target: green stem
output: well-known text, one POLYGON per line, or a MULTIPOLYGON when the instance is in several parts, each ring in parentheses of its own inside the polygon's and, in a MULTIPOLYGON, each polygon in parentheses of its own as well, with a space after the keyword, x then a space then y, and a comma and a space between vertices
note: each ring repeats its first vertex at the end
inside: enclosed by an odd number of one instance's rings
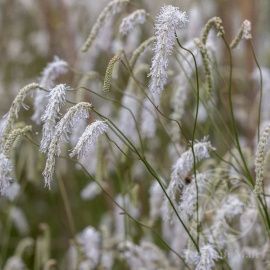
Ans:
POLYGON ((93 181, 97 183, 97 184, 105 195, 119 208, 133 221, 140 226, 150 230, 150 231, 154 233, 163 244, 180 259, 181 259, 187 268, 190 269, 190 268, 186 263, 183 257, 177 253, 174 249, 170 247, 168 243, 151 227, 143 223, 142 223, 136 219, 130 214, 126 211, 126 209, 119 204, 103 187, 86 169, 79 161, 72 159, 68 157, 61 157, 67 159, 80 165, 86 175, 93 181))
POLYGON ((194 124, 193 128, 191 146, 193 157, 193 164, 194 176, 196 188, 196 206, 197 226, 197 243, 199 247, 200 234, 200 230, 199 211, 199 194, 197 178, 196 167, 196 158, 194 149, 194 145, 196 132, 198 116, 199 109, 200 93, 199 79, 197 62, 195 57, 192 51, 188 49, 183 47, 180 42, 176 33, 175 34, 176 40, 180 48, 181 48, 191 54, 194 62, 195 67, 196 83, 196 107, 194 124))
POLYGON ((199 252, 199 247, 198 245, 189 231, 187 227, 178 213, 178 212, 169 196, 168 195, 162 183, 162 181, 155 171, 152 167, 143 156, 139 153, 137 149, 132 143, 116 126, 110 119, 102 115, 94 109, 93 110, 96 114, 102 118, 106 119, 113 127, 113 128, 117 130, 117 131, 125 140, 128 146, 132 148, 136 153, 140 159, 144 164, 148 171, 158 182, 170 204, 178 219, 184 228, 194 245, 198 252, 199 252))
MULTIPOLYGON (((226 47, 228 51, 229 57, 229 90, 228 88, 229 96, 229 102, 230 110, 232 121, 233 129, 238 150, 239 153, 246 171, 248 179, 251 185, 254 186, 254 182, 245 160, 241 147, 239 140, 239 137, 235 119, 234 115, 232 99, 232 65, 233 67, 232 60, 232 55, 230 47, 223 35, 222 38, 226 47)), ((263 202, 260 196, 258 196, 258 199, 263 209, 267 224, 268 224, 268 228, 270 229, 270 220, 267 208, 265 204, 263 202)))
POLYGON ((255 52, 254 47, 251 40, 250 39, 249 43, 254 60, 259 71, 259 75, 260 77, 259 82, 260 80, 259 95, 259 100, 258 117, 258 123, 257 132, 258 142, 260 137, 260 132, 261 114, 262 98, 263 84, 263 80, 262 71, 257 58, 255 52))

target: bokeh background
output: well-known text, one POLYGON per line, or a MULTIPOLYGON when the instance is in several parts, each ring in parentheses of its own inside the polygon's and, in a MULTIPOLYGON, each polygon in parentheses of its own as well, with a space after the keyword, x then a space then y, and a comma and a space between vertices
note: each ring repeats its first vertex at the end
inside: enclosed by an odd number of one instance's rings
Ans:
MULTIPOLYGON (((68 74, 60 78, 58 82, 64 82, 72 86, 77 85, 79 78, 78 74, 90 70, 93 65, 91 58, 82 54, 80 49, 99 13, 109 0, 0 0, 0 111, 1 115, 7 112, 12 100, 20 88, 29 83, 37 80, 46 64, 56 55, 68 62, 71 68, 68 74)), ((10 225, 11 236, 8 240, 0 235, 0 246, 8 248, 0 253, 3 261, 15 248, 21 235, 29 235, 35 238, 45 229, 40 224, 49 222, 53 241, 51 252, 56 257, 61 257, 64 253, 70 238, 70 231, 67 225, 67 218, 62 199, 56 191, 49 192, 44 190, 41 173, 42 169, 36 161, 36 149, 30 150, 29 145, 25 144, 21 148, 18 160, 17 173, 22 182, 26 182, 24 195, 19 198, 18 205, 23 211, 29 226, 25 226, 25 231, 19 231, 10 225)), ((267 68, 270 64, 270 0, 187 0, 175 1, 143 0, 132 0, 135 7, 144 8, 154 17, 162 5, 169 4, 179 6, 182 10, 186 10, 193 19, 193 29, 186 35, 191 39, 198 36, 204 23, 212 16, 220 16, 223 20, 227 38, 231 40, 244 19, 252 21, 252 28, 253 42, 260 65, 267 68)), ((77 200, 81 190, 87 181, 84 175, 79 171, 75 171, 72 178, 64 165, 62 174, 65 181, 68 196, 73 213, 80 213, 79 219, 75 217, 75 223, 77 231, 83 228, 91 221, 92 226, 99 224, 101 218, 99 209, 110 207, 110 203, 99 196, 93 203, 77 200)), ((254 80, 250 79, 255 65, 250 50, 246 44, 241 44, 234 58, 234 64, 235 74, 239 74, 239 87, 236 92, 241 92, 241 98, 239 104, 245 103, 245 107, 254 100, 254 80)), ((104 73, 108 61, 113 55, 113 50, 104 49, 97 59, 98 69, 104 73)), ((246 114, 242 118, 243 128, 252 142, 257 124, 246 125, 250 115, 246 114)), ((3 201, 1 209, 2 220, 0 229, 6 230, 9 225, 5 218, 10 206, 3 201)), ((139 37, 138 44, 153 34, 153 27, 149 23, 139 37)), ((220 63, 226 67, 227 60, 224 48, 220 48, 220 63)), ((142 200, 147 199, 147 195, 142 195, 142 200)), ((30 111, 25 113, 30 115, 30 111)))
MULTIPOLYGON (((104 0, 95 1, 93 0, 0 0, 0 29, 1 33, 0 44, 1 53, 0 76, 0 88, 5 94, 0 96, 10 99, 23 83, 34 80, 40 73, 45 65, 56 55, 68 61, 74 67, 80 57, 80 47, 100 11, 108 1, 104 0)), ((132 2, 139 7, 144 7, 154 15, 163 4, 171 4, 179 6, 188 12, 195 8, 198 15, 198 20, 204 19, 205 21, 212 16, 220 16, 223 20, 228 38, 230 39, 236 32, 239 25, 245 18, 249 19, 252 23, 253 38, 261 64, 266 65, 270 62, 269 44, 270 30, 268 26, 270 22, 270 2, 266 0, 204 0, 200 1, 188 0, 175 1, 143 0, 133 0, 132 2)), ((253 62, 249 53, 243 51, 244 63, 248 66, 248 70, 253 70, 253 62)), ((1 105, 1 111, 3 112, 7 110, 9 103, 4 101, 1 105)), ((198 21, 198 27, 193 34, 195 37, 199 33, 202 22, 198 21)))

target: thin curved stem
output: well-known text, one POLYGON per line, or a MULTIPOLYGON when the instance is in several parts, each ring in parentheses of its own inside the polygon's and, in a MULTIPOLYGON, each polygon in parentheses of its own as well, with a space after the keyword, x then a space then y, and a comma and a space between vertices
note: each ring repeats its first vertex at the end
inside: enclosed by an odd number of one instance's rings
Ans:
POLYGON ((200 92, 199 79, 197 62, 195 56, 192 51, 182 46, 180 42, 176 33, 175 34, 176 40, 180 48, 188 52, 192 56, 194 63, 195 67, 196 83, 196 102, 195 117, 192 135, 191 147, 193 156, 193 164, 194 176, 196 188, 196 206, 197 226, 197 243, 199 247, 200 235, 200 230, 199 211, 199 194, 197 178, 196 169, 196 158, 194 149, 194 145, 196 132, 198 118, 199 106, 200 96, 200 92))
POLYGON ((261 114, 262 100, 263 82, 263 77, 261 68, 257 58, 255 52, 253 44, 251 40, 249 40, 249 44, 254 60, 259 72, 259 80, 260 84, 259 89, 259 100, 258 117, 258 123, 257 132, 257 136, 258 142, 260 137, 260 132, 261 114))
MULTIPOLYGON (((228 88, 229 96, 229 103, 231 116, 232 120, 233 130, 234 132, 238 150, 240 155, 247 174, 248 180, 249 180, 251 185, 254 186, 254 182, 250 172, 249 170, 240 145, 239 137, 237 128, 234 113, 232 99, 232 66, 233 68, 232 59, 232 55, 230 47, 223 35, 222 38, 227 49, 229 56, 229 90, 228 88)), ((268 212, 267 207, 263 202, 260 196, 258 195, 257 197, 263 209, 264 215, 265 218, 268 226, 268 231, 270 228, 270 218, 268 212)))
POLYGON ((158 175, 152 167, 145 158, 145 157, 140 154, 137 149, 132 143, 116 126, 110 119, 102 115, 94 109, 93 110, 96 114, 102 118, 106 119, 113 127, 113 128, 117 130, 117 131, 125 140, 127 144, 130 148, 134 150, 140 159, 144 164, 148 171, 158 182, 162 190, 174 211, 178 219, 184 228, 186 232, 190 238, 198 252, 199 252, 199 247, 198 245, 189 231, 187 227, 182 219, 179 214, 171 199, 167 193, 165 188, 162 183, 162 181, 158 175))

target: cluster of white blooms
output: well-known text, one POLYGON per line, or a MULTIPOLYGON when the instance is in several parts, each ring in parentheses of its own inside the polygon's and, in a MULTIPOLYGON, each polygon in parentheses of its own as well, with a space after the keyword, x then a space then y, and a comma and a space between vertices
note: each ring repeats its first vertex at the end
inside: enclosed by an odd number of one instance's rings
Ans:
POLYGON ((198 264, 196 266, 196 270, 209 270, 214 269, 215 265, 215 261, 217 261, 220 257, 215 249, 210 245, 204 245, 200 250, 201 253, 200 256, 198 264))
POLYGON ((213 224, 210 229, 210 235, 209 233, 208 239, 215 241, 215 242, 220 248, 224 248, 224 247, 231 238, 236 236, 233 236, 229 235, 228 230, 230 228, 228 224, 233 218, 240 215, 244 212, 245 206, 243 202, 235 195, 231 194, 233 195, 228 195, 222 202, 219 206, 216 212, 216 214, 213 221, 213 224))
POLYGON ((217 214, 216 218, 219 219, 225 219, 225 218, 229 220, 238 215, 242 214, 244 210, 245 206, 243 202, 235 195, 231 194, 232 195, 228 195, 217 212, 217 214))
POLYGON ((13 181, 14 181, 13 176, 13 166, 10 160, 2 153, 0 153, 0 193, 2 196, 6 196, 7 194, 6 192, 8 191, 13 181))
POLYGON ((124 258, 127 262, 131 270, 144 269, 150 270, 163 269, 170 269, 170 265, 164 253, 156 246, 152 243, 151 242, 141 241, 140 245, 136 245, 129 241, 124 241, 119 247, 122 252, 124 258))
POLYGON ((92 106, 90 103, 86 102, 80 102, 75 105, 69 109, 67 113, 64 116, 57 124, 55 130, 55 135, 60 135, 59 140, 63 139, 64 140, 68 141, 69 136, 71 133, 75 125, 77 125, 81 119, 88 119, 92 106))
MULTIPOLYGON (((181 213, 184 217, 190 218, 194 215, 195 211, 195 208, 197 200, 197 192, 196 183, 194 177, 192 177, 191 182, 191 183, 185 186, 184 187, 180 201, 179 205, 179 209, 181 213)), ((201 173, 203 174, 197 174, 196 177, 197 182, 198 186, 198 192, 199 196, 203 196, 204 190, 207 189, 208 183, 208 182, 210 178, 206 173, 201 173)))
MULTIPOLYGON (((46 66, 46 67, 42 73, 40 80, 40 86, 48 90, 49 90, 54 87, 55 83, 55 80, 61 75, 65 74, 68 70, 68 63, 63 60, 57 57, 54 57, 54 60, 46 66)), ((48 99, 46 92, 42 90, 40 90, 36 92, 34 102, 34 113, 32 117, 32 119, 35 123, 40 124, 41 122, 41 117, 44 112, 48 99)))
POLYGON ((53 136, 55 131, 55 127, 57 122, 60 117, 60 111, 66 100, 66 92, 69 88, 67 86, 63 84, 59 84, 50 91, 49 96, 49 101, 47 105, 44 113, 41 119, 43 123, 42 138, 40 146, 40 150, 44 153, 48 151, 48 148, 53 136))
MULTIPOLYGON (((185 152, 181 155, 173 166, 171 175, 171 179, 166 191, 168 195, 171 199, 176 206, 178 200, 177 198, 182 191, 185 186, 185 178, 191 174, 194 167, 194 158, 193 153, 191 148, 185 152)), ((204 140, 194 144, 194 151, 196 162, 203 161, 201 160, 209 158, 209 152, 214 150, 210 142, 204 140)), ((172 212, 173 214, 172 208, 167 201, 163 205, 163 216, 164 220, 172 220, 172 212)), ((191 210, 191 208, 188 208, 185 210, 189 213, 189 209, 191 210)), ((192 195, 189 199, 193 199, 192 195)), ((189 206, 192 207, 194 205, 189 206)))
POLYGON ((86 155, 86 154, 95 144, 100 135, 104 133, 108 130, 108 126, 105 121, 96 121, 87 126, 87 127, 82 135, 79 140, 77 144, 73 150, 70 154, 71 158, 77 155, 79 159, 86 155))
POLYGON ((55 81, 59 76, 65 74, 68 70, 68 63, 65 61, 56 56, 55 56, 52 62, 48 63, 48 64, 43 71, 40 79, 40 83, 41 87, 43 87, 47 89, 52 89, 50 88, 54 87, 55 81))
POLYGON ((159 96, 163 90, 167 82, 168 75, 168 71, 169 57, 172 53, 175 43, 176 38, 175 33, 178 29, 184 26, 188 20, 185 12, 181 12, 178 7, 169 5, 161 8, 161 10, 156 19, 155 26, 155 32, 156 40, 154 50, 154 55, 152 61, 150 72, 151 79, 150 84, 150 92, 155 96, 159 96))
POLYGON ((83 268, 84 270, 83 265, 87 265, 89 268, 86 269, 95 269, 97 266, 101 258, 102 237, 101 236, 99 232, 92 227, 88 226, 81 232, 77 238, 78 242, 82 247, 84 253, 87 259, 81 263, 82 270, 83 268))
MULTIPOLYGON (((192 172, 194 164, 194 158, 193 153, 191 147, 190 149, 182 154, 178 159, 174 165, 171 177, 171 181, 181 181, 183 182, 185 178, 186 177, 192 172)), ((209 158, 209 155, 210 151, 214 150, 214 149, 209 141, 202 141, 194 144, 194 153, 196 161, 197 162, 201 161, 204 159, 209 158)))
POLYGON ((45 181, 45 186, 48 186, 50 189, 50 184, 53 178, 55 168, 56 156, 60 154, 60 143, 68 139, 68 136, 71 132, 76 123, 77 123, 82 119, 88 119, 90 111, 92 107, 91 103, 85 102, 80 102, 69 109, 62 119, 58 122, 55 128, 55 132, 50 144, 48 151, 46 163, 45 168, 43 174, 45 181))
POLYGON ((215 261, 216 261, 221 258, 220 257, 219 255, 212 245, 208 244, 206 244, 200 248, 200 254, 197 252, 190 250, 186 250, 185 253, 185 257, 186 261, 190 264, 195 265, 195 270, 210 270, 214 269, 215 265, 215 261))
POLYGON ((146 19, 146 12, 144 9, 140 9, 135 11, 128 16, 123 19, 120 25, 120 27, 119 32, 124 36, 128 34, 134 29, 136 25, 140 24, 144 24, 144 23, 146 19))

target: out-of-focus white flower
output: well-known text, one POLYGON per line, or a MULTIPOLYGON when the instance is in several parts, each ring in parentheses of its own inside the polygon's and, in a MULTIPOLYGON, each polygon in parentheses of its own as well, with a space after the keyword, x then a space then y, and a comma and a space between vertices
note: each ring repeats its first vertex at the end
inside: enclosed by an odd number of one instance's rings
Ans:
MULTIPOLYGON (((238 195, 231 194, 226 197, 218 208, 214 217, 213 224, 209 230, 210 234, 208 235, 208 239, 215 242, 218 247, 223 248, 228 245, 229 242, 229 245, 231 240, 236 241, 235 237, 238 237, 238 235, 234 235, 230 234, 228 230, 230 227, 228 224, 231 220, 237 216, 241 215, 244 211, 245 210, 245 206, 243 202, 236 196, 238 195)), ((250 222, 245 224, 246 228, 250 226, 250 222)))
POLYGON ((0 153, 0 194, 3 196, 7 196, 7 193, 11 185, 14 180, 12 175, 13 173, 13 166, 10 160, 2 153, 0 153))
POLYGON ((28 223, 25 215, 21 209, 17 207, 12 207, 10 211, 10 217, 12 221, 13 222, 15 227, 20 233, 24 235, 24 234, 28 233, 29 229, 29 225, 28 223))
POLYGON ((65 74, 68 70, 68 63, 65 61, 56 56, 55 56, 52 62, 49 63, 43 71, 40 80, 40 86, 46 88, 46 89, 50 89, 54 87, 55 81, 59 76, 65 74))
POLYGON ((156 130, 156 120, 154 108, 148 98, 145 98, 145 99, 142 106, 143 106, 141 114, 141 126, 140 128, 142 137, 145 138, 153 138, 155 134, 156 130))
POLYGON ((103 28, 105 22, 112 19, 116 14, 120 13, 123 9, 129 2, 129 0, 113 0, 109 2, 109 3, 103 10, 100 14, 90 33, 82 47, 82 52, 86 52, 90 49, 98 35, 103 28))
POLYGON ((154 181, 151 186, 150 189, 150 216, 153 221, 155 221, 161 214, 162 205, 163 201, 164 193, 162 189, 157 181, 154 181))
MULTIPOLYGON (((54 87, 55 81, 59 76, 65 74, 68 70, 68 63, 63 60, 57 57, 54 57, 54 60, 46 66, 46 67, 42 73, 40 80, 40 86, 48 90, 52 89, 54 87)), ((34 115, 33 113, 32 119, 35 123, 40 124, 41 122, 41 116, 43 115, 48 99, 46 92, 42 90, 38 90, 35 95, 34 104, 34 115)))
POLYGON ((3 269, 4 270, 22 270, 26 269, 25 266, 24 262, 22 260, 19 256, 13 256, 9 258, 6 263, 3 269))
POLYGON ((144 23, 146 19, 146 12, 144 9, 140 9, 135 11, 123 19, 120 25, 120 27, 119 31, 123 36, 128 34, 134 29, 136 25, 140 24, 144 24, 144 23))
POLYGON ((87 120, 85 119, 81 119, 76 125, 73 129, 71 133, 70 140, 73 147, 75 147, 75 146, 77 143, 79 139, 83 133, 87 126, 87 120))
POLYGON ((101 189, 96 182, 92 182, 90 183, 85 187, 84 188, 81 192, 81 194, 80 194, 82 199, 85 200, 89 200, 93 199, 98 195, 101 193, 101 189))
POLYGON ((245 206, 243 202, 235 195, 228 195, 222 204, 220 208, 217 212, 216 220, 217 219, 222 219, 226 218, 227 219, 231 219, 234 217, 243 213, 245 206))
POLYGON ((106 132, 108 129, 108 125, 104 122, 106 121, 95 121, 88 126, 80 138, 77 144, 69 156, 73 157, 77 155, 79 159, 86 155, 86 154, 95 144, 99 136, 106 132))
POLYGON ((40 150, 44 153, 48 151, 48 148, 55 131, 55 127, 57 122, 60 117, 60 111, 66 100, 66 92, 69 88, 67 86, 63 84, 59 84, 50 91, 49 96, 49 100, 44 113, 41 118, 42 122, 44 123, 43 125, 42 138, 40 146, 40 150))
MULTIPOLYGON (((83 251, 87 259, 85 263, 86 264, 88 265, 90 269, 95 269, 95 268, 98 264, 100 260, 101 254, 101 236, 99 232, 92 227, 88 226, 81 232, 77 238, 78 239, 78 243, 82 246, 83 251)), ((84 269, 86 268, 81 268, 84 269)))
MULTIPOLYGON (((173 167, 173 169, 171 177, 171 181, 184 181, 185 177, 187 177, 189 174, 193 169, 194 163, 194 159, 191 147, 188 151, 184 152, 176 162, 173 167)), ((212 147, 210 142, 206 141, 201 141, 203 142, 198 142, 194 144, 194 151, 196 162, 198 162, 204 159, 209 158, 209 152, 215 149, 212 147)))
POLYGON ((180 12, 179 8, 169 5, 161 8, 160 12, 156 18, 155 27, 155 32, 156 40, 154 50, 154 55, 152 61, 150 72, 151 79, 150 84, 150 92, 155 96, 159 96, 163 90, 167 82, 168 75, 168 71, 169 57, 172 53, 175 43, 175 32, 184 26, 188 20, 185 12, 180 12))
POLYGON ((10 201, 14 201, 14 199, 16 199, 20 191, 20 186, 17 182, 13 182, 13 184, 12 182, 6 190, 5 193, 5 197, 7 197, 10 201))
MULTIPOLYGON (((121 209, 117 206, 115 206, 114 209, 114 214, 115 232, 114 234, 117 240, 121 241, 125 239, 125 215, 123 215, 123 210, 121 209)), ((115 199, 116 202, 132 216, 132 217, 137 218, 139 217, 140 212, 139 208, 135 206, 127 195, 126 196, 118 195, 115 199)))
POLYGON ((0 123, 0 137, 2 137, 7 125, 7 123, 8 113, 7 113, 1 118, 0 123))
POLYGON ((68 270, 77 270, 78 260, 79 260, 79 256, 77 248, 73 243, 69 248, 66 255, 66 265, 68 270))
POLYGON ((136 245, 129 241, 125 241, 119 247, 122 252, 124 258, 127 262, 131 270, 144 269, 150 270, 163 269, 170 269, 170 264, 166 257, 166 256, 157 246, 150 242, 146 241, 141 241, 140 245, 136 245))
POLYGON ((214 249, 212 245, 207 244, 200 248, 200 255, 199 253, 194 251, 188 250, 185 251, 185 258, 188 263, 195 265, 195 270, 209 270, 214 269, 215 265, 215 261, 217 261, 220 257, 216 250, 214 249))
MULTIPOLYGON (((270 113, 269 104, 268 100, 270 99, 270 69, 266 68, 267 67, 263 67, 261 68, 263 80, 262 96, 261 113, 261 117, 262 121, 269 121, 270 117, 270 113)), ((259 69, 257 69, 253 71, 252 77, 258 84, 260 80, 260 74, 258 70, 259 69)))
MULTIPOLYGON (((200 30, 202 29, 203 25, 203 16, 205 16, 206 15, 202 14, 200 6, 199 7, 198 3, 195 3, 190 9, 189 16, 190 24, 189 22, 188 28, 186 32, 187 36, 187 40, 192 40, 196 37, 200 35, 200 30)), ((185 45, 184 47, 186 48, 185 45)))
POLYGON ((125 135, 126 136, 134 141, 136 141, 137 137, 136 122, 134 121, 138 120, 136 118, 139 112, 139 109, 140 103, 137 101, 135 96, 131 96, 130 93, 131 91, 127 89, 127 93, 125 93, 122 99, 122 105, 125 107, 121 107, 119 114, 119 128, 125 135))
POLYGON ((196 266, 196 270, 209 270, 214 269, 215 265, 215 261, 219 259, 219 256, 216 250, 210 245, 204 245, 200 250, 201 253, 198 264, 196 266))

